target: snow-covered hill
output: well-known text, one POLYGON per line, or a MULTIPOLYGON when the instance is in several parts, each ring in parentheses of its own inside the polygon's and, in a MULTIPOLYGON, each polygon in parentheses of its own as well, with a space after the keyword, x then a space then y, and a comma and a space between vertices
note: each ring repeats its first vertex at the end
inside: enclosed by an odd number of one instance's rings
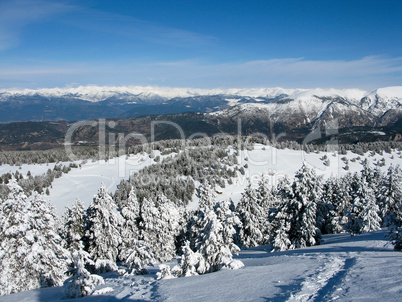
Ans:
MULTIPOLYGON (((372 167, 384 159, 384 166, 380 168, 385 172, 390 165, 402 165, 402 159, 398 151, 394 150, 391 154, 385 153, 372 155, 368 152, 361 156, 349 151, 344 156, 334 152, 307 153, 300 150, 278 149, 260 144, 256 144, 253 151, 244 150, 238 155, 237 159, 240 166, 247 165, 244 175, 239 174, 232 184, 226 184, 225 188, 219 188, 222 194, 218 194, 217 201, 231 199, 237 204, 250 178, 253 187, 257 187, 262 175, 266 177, 272 185, 277 185, 278 181, 285 176, 292 178, 297 170, 305 163, 316 170, 317 174, 327 178, 331 176, 343 176, 349 172, 353 173, 362 171, 362 161, 366 158, 372 167), (325 166, 322 159, 326 155, 331 165, 325 166), (344 170, 345 164, 344 160, 348 160, 348 170, 344 170)), ((145 153, 118 157, 107 162, 101 161, 87 162, 79 168, 72 169, 68 174, 64 174, 59 178, 55 179, 50 190, 49 198, 59 214, 65 211, 65 206, 71 206, 78 197, 85 207, 89 206, 102 183, 106 186, 108 192, 115 192, 121 180, 130 178, 129 176, 145 167, 157 163, 145 153)), ((5 173, 18 171, 25 176, 28 170, 33 175, 39 175, 45 173, 47 169, 52 168, 54 164, 23 165, 20 170, 18 166, 0 165, 0 175, 5 173)), ((194 194, 193 201, 189 205, 189 209, 196 209, 198 205, 198 199, 194 194)), ((154 155, 163 158, 171 155, 160 155, 159 151, 154 150, 154 155)))
MULTIPOLYGON (((324 244, 317 246, 283 252, 270 253, 268 245, 241 251, 238 257, 245 264, 244 268, 237 270, 225 270, 205 275, 157 281, 156 277, 157 267, 150 270, 151 274, 142 276, 121 276, 114 273, 104 274, 105 284, 97 287, 97 295, 85 298, 85 301, 116 301, 122 299, 132 301, 321 301, 399 301, 402 294, 402 253, 393 251, 393 247, 384 237, 387 231, 382 230, 353 237, 348 234, 327 235, 323 237, 324 244)), ((55 287, 28 291, 0 297, 0 301, 70 301, 63 299, 61 287, 55 287)))

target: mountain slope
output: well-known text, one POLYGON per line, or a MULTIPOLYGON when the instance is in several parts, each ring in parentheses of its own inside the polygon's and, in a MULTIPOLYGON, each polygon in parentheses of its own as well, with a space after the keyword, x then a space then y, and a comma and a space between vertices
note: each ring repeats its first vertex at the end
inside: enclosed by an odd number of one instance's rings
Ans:
MULTIPOLYGON (((266 301, 373 301, 400 301, 402 276, 402 258, 400 252, 394 252, 389 242, 384 237, 387 231, 379 231, 352 237, 348 234, 328 235, 323 237, 325 241, 323 245, 283 252, 270 253, 268 245, 241 251, 238 257, 246 266, 240 270, 225 270, 200 276, 163 280, 156 280, 157 268, 150 269, 151 274, 142 276, 122 276, 112 273, 104 274, 105 284, 97 287, 98 295, 84 298, 89 301, 115 301, 123 299, 139 301, 266 301)), ((62 288, 44 288, 0 297, 0 301, 62 301, 62 288)))

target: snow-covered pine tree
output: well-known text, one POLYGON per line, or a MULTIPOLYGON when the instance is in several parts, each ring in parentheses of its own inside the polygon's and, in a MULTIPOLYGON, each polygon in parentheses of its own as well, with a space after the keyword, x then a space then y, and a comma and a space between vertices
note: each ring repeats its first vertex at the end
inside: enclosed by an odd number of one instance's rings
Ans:
POLYGON ((66 219, 63 232, 63 238, 66 243, 66 247, 70 252, 81 249, 82 245, 82 241, 84 236, 85 218, 85 213, 84 206, 81 201, 77 198, 72 208, 67 208, 65 214, 65 219, 66 219))
POLYGON ((280 191, 280 195, 286 200, 280 207, 274 221, 274 234, 271 242, 277 241, 273 248, 277 250, 282 250, 288 246, 288 239, 291 243, 289 249, 298 248, 320 244, 321 232, 316 226, 317 202, 321 199, 322 193, 321 182, 320 178, 316 175, 314 170, 309 169, 305 164, 295 173, 295 179, 290 189, 286 186, 280 191), (286 230, 289 233, 286 235, 286 230))
POLYGON ((269 179, 263 175, 262 176, 257 189, 257 200, 262 210, 263 214, 261 217, 260 225, 262 226, 263 242, 269 242, 272 231, 272 221, 277 208, 279 204, 279 199, 278 201, 276 189, 275 191, 269 182, 269 179))
POLYGON ((235 249, 234 244, 228 238, 224 238, 224 229, 222 224, 215 213, 214 210, 206 208, 205 211, 201 210, 200 211, 192 230, 194 240, 194 251, 195 251, 202 255, 205 261, 205 265, 199 266, 196 271, 200 274, 214 272, 220 270, 223 266, 228 266, 232 260, 232 250, 235 249))
POLYGON ((291 211, 290 212, 288 208, 289 202, 281 203, 272 225, 272 236, 271 240, 272 246, 274 251, 282 251, 287 250, 291 248, 292 243, 289 238, 290 228, 291 227, 290 223, 293 219, 291 211))
POLYGON ((361 219, 362 223, 362 228, 361 232, 367 232, 379 230, 381 225, 381 219, 379 215, 378 216, 379 211, 378 204, 377 206, 374 192, 368 192, 366 191, 367 195, 366 199, 362 206, 361 213, 360 211, 359 218, 361 219))
POLYGON ((177 206, 166 198, 164 195, 159 195, 156 200, 156 203, 151 199, 144 198, 141 207, 141 220, 140 225, 141 231, 140 236, 144 242, 150 249, 153 254, 156 261, 163 262, 170 260, 175 256, 176 247, 175 246, 175 238, 179 232, 179 222, 181 218, 181 213, 177 206))
POLYGON ((119 259, 123 261, 131 254, 134 242, 138 240, 140 233, 139 229, 140 211, 140 205, 137 198, 135 191, 132 186, 126 201, 121 201, 121 205, 120 212, 123 218, 121 230, 122 239, 122 243, 119 255, 119 259))
POLYGON ((152 265, 154 261, 154 258, 152 253, 147 245, 145 245, 144 241, 140 240, 134 239, 132 243, 132 246, 129 252, 124 261, 124 262, 128 267, 128 274, 130 275, 134 274, 139 275, 147 274, 146 266, 152 265))
POLYGON ((295 177, 292 187, 292 194, 293 198, 290 201, 290 207, 294 212, 295 223, 292 226, 290 233, 290 239, 294 247, 298 248, 320 244, 321 234, 316 225, 317 203, 321 200, 322 194, 322 187, 321 178, 318 177, 313 169, 309 169, 304 163, 303 166, 296 172, 295 177))
POLYGON ((124 208, 127 203, 130 193, 133 188, 130 182, 131 181, 121 180, 117 190, 116 191, 113 197, 117 206, 121 209, 124 208))
POLYGON ((389 226, 394 224, 395 217, 395 213, 397 213, 402 203, 402 172, 399 166, 393 166, 391 165, 388 169, 388 171, 386 175, 378 193, 377 198, 379 204, 380 212, 380 216, 382 217, 384 226, 389 226))
POLYGON ((397 167, 390 166, 383 186, 380 193, 380 203, 383 208, 384 206, 383 212, 385 224, 389 227, 389 232, 388 237, 391 241, 394 246, 394 250, 402 250, 402 192, 402 174, 399 166, 397 167))
POLYGON ((258 187, 256 191, 257 195, 257 199, 261 207, 265 213, 269 212, 270 208, 274 207, 276 203, 275 195, 273 194, 272 193, 272 189, 268 178, 263 175, 262 175, 258 185, 258 187))
POLYGON ((373 190, 366 181, 366 177, 358 175, 359 174, 355 173, 351 184, 351 206, 347 213, 348 219, 345 229, 353 236, 360 233, 369 231, 378 230, 381 219, 378 215, 378 207, 375 201, 375 194, 373 190))
POLYGON ((222 201, 216 203, 214 210, 216 214, 218 219, 222 225, 222 237, 224 241, 224 244, 228 246, 232 254, 237 254, 241 249, 235 244, 238 240, 238 231, 241 226, 241 222, 239 218, 233 210, 234 208, 234 204, 232 200, 226 200, 222 201))
POLYGON ((283 178, 279 179, 279 181, 276 188, 276 197, 278 200, 278 204, 280 204, 284 202, 287 202, 291 196, 291 192, 292 190, 291 188, 292 184, 288 177, 286 176, 283 178))
POLYGON ((27 197, 21 188, 13 178, 7 185, 10 191, 7 199, 3 201, 1 205, 0 236, 0 266, 2 272, 0 278, 0 294, 4 295, 26 290, 42 287, 53 286, 58 286, 62 284, 65 278, 64 273, 67 267, 67 253, 61 244, 61 239, 56 230, 55 222, 56 216, 53 209, 43 196, 34 192, 31 197, 27 197))
POLYGON ((184 215, 184 209, 178 206, 163 195, 159 195, 156 200, 158 208, 160 215, 160 220, 162 221, 160 233, 161 247, 161 251, 158 256, 160 261, 164 262, 170 260, 176 256, 176 237, 180 234, 183 223, 184 215))
POLYGON ((333 211, 329 212, 330 220, 327 226, 328 233, 341 233, 345 231, 344 226, 348 221, 347 211, 351 206, 350 185, 351 187, 352 177, 350 173, 340 178, 332 177, 328 179, 324 187, 324 190, 322 200, 324 202, 330 203, 333 207, 333 211))
POLYGON ((371 168, 367 158, 365 158, 361 163, 363 168, 362 168, 361 172, 361 176, 364 181, 371 186, 372 185, 376 182, 374 169, 371 168))
POLYGON ((203 206, 196 211, 189 224, 189 237, 191 241, 189 244, 187 243, 182 247, 182 251, 186 253, 186 245, 192 252, 187 251, 187 256, 184 254, 180 263, 185 263, 186 256, 191 257, 193 263, 197 259, 198 259, 195 265, 197 274, 204 274, 220 270, 222 267, 237 268, 233 266, 232 252, 237 252, 238 248, 234 243, 234 235, 236 231, 234 225, 239 223, 233 212, 233 204, 229 202, 225 202, 218 204, 213 199, 213 209, 207 206, 203 206))
POLYGON ((98 273, 115 270, 117 269, 116 262, 119 247, 122 241, 120 230, 120 226, 122 225, 122 218, 119 212, 117 212, 117 207, 110 195, 106 191, 106 187, 102 184, 100 189, 87 210, 86 219, 85 246, 87 251, 95 262, 95 267, 93 268, 93 272, 98 273))
POLYGON ((399 251, 402 250, 402 203, 400 199, 395 210, 393 213, 392 217, 391 224, 389 227, 389 232, 388 237, 391 241, 394 246, 394 249, 399 251))
POLYGON ((185 277, 197 275, 202 274, 206 271, 206 265, 204 257, 198 252, 193 252, 188 241, 187 240, 182 248, 182 256, 178 258, 178 265, 172 269, 172 275, 176 277, 185 277))
POLYGON ((91 274, 85 267, 85 263, 89 261, 88 260, 89 254, 82 250, 77 250, 73 252, 72 257, 73 261, 70 269, 67 273, 71 275, 67 280, 65 280, 63 289, 65 297, 70 298, 78 298, 90 295, 92 294, 94 290, 96 285, 100 285, 104 283, 104 279, 100 276, 91 274))
POLYGON ((199 207, 201 210, 206 208, 211 209, 214 207, 216 200, 216 195, 212 188, 211 187, 208 181, 205 181, 199 186, 198 191, 199 203, 199 207))
POLYGON ((250 181, 242 195, 241 199, 236 208, 236 211, 239 217, 242 224, 239 234, 241 245, 242 247, 247 248, 254 247, 263 244, 264 237, 262 232, 264 225, 262 224, 263 220, 269 218, 264 213, 257 199, 257 194, 256 190, 251 187, 250 181))
POLYGON ((322 197, 317 204, 317 215, 316 219, 317 223, 317 226, 323 234, 329 234, 333 232, 334 227, 332 224, 334 221, 336 216, 335 207, 333 204, 337 188, 337 178, 331 177, 323 184, 323 192, 322 197))

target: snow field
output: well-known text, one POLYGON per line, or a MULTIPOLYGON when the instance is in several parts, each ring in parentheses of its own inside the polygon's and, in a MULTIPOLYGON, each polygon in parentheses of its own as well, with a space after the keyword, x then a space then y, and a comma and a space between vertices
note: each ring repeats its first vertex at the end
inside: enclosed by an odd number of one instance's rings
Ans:
MULTIPOLYGON (((225 200, 230 198, 237 204, 250 178, 253 188, 257 187, 262 175, 266 176, 272 185, 276 185, 280 179, 286 176, 292 179, 296 171, 305 163, 311 168, 315 168, 317 174, 327 178, 331 176, 338 177, 344 176, 349 172, 359 172, 362 168, 361 161, 367 158, 371 165, 385 158, 385 166, 380 168, 385 172, 391 164, 402 166, 402 160, 396 150, 390 154, 386 153, 382 155, 376 154, 370 157, 370 152, 360 156, 349 151, 344 156, 334 152, 307 153, 300 150, 278 149, 256 143, 254 150, 250 151, 246 150, 241 151, 238 156, 239 167, 248 164, 244 175, 238 174, 232 185, 226 184, 225 188, 216 188, 222 194, 216 194, 217 201, 225 200), (321 159, 325 154, 330 161, 330 166, 325 166, 321 159), (344 170, 345 163, 340 159, 344 157, 348 159, 349 171, 344 170)), ((149 165, 155 164, 155 160, 145 153, 127 156, 123 156, 107 161, 89 161, 80 168, 73 168, 68 174, 64 174, 59 178, 55 179, 50 190, 49 198, 59 214, 64 212, 66 206, 71 206, 78 197, 87 208, 92 201, 93 197, 98 191, 103 182, 108 192, 114 192, 122 179, 128 179, 130 175, 149 165)), ((18 166, 0 165, 0 174, 19 171, 24 175, 29 171, 34 175, 40 175, 53 168, 55 164, 47 164, 23 165, 20 170, 18 166)), ((198 205, 198 199, 194 194, 193 201, 188 205, 188 209, 196 209, 198 205)), ((154 151, 154 155, 163 158, 174 155, 161 156, 159 151, 154 151)), ((67 166, 70 162, 63 162, 67 166)), ((78 160, 77 164, 82 163, 78 160)))
MULTIPOLYGON (((57 179, 53 183, 50 192, 49 198, 55 207, 58 213, 62 213, 66 206, 71 206, 78 197, 83 203, 85 207, 89 206, 102 183, 104 184, 108 192, 114 192, 122 179, 128 179, 131 174, 137 172, 145 167, 154 163, 154 159, 150 158, 148 154, 136 154, 128 157, 122 156, 110 160, 106 163, 104 160, 85 163, 81 168, 73 169, 68 173, 57 179)), ((154 151, 155 156, 160 155, 159 151, 154 151)), ((161 156, 161 160, 165 157, 161 156)))
MULTIPOLYGON (((286 176, 293 179, 295 173, 305 162, 309 168, 315 168, 317 175, 321 175, 326 179, 330 177, 341 177, 349 173, 360 172, 362 168, 361 161, 367 159, 373 168, 373 164, 385 157, 385 166, 380 168, 385 173, 390 165, 402 165, 402 160, 399 156, 397 151, 393 151, 391 155, 384 152, 384 155, 375 154, 374 156, 370 156, 370 152, 367 152, 363 157, 349 151, 346 155, 342 155, 332 152, 307 153, 301 150, 278 149, 256 143, 254 150, 250 151, 245 150, 240 153, 238 157, 239 166, 249 165, 244 176, 239 174, 233 185, 226 184, 226 188, 218 188, 223 193, 216 196, 218 201, 230 198, 237 204, 241 197, 241 195, 248 183, 248 178, 252 182, 252 187, 257 188, 262 175, 268 179, 272 186, 276 186, 279 180, 286 176), (325 166, 321 158, 326 155, 330 162, 330 166, 325 166), (344 157, 348 159, 349 170, 344 170, 345 164, 341 159, 344 157)), ((194 202, 189 206, 195 209, 198 203, 194 202)))
MULTIPOLYGON (((270 246, 262 246, 241 251, 237 257, 245 264, 244 268, 237 270, 222 270, 214 273, 190 277, 162 280, 156 280, 157 266, 149 269, 150 275, 124 276, 113 273, 102 274, 106 284, 96 287, 98 295, 86 297, 84 301, 114 301, 118 300, 139 301, 377 301, 399 301, 402 294, 402 253, 393 251, 393 246, 384 237, 388 230, 382 230, 353 237, 347 234, 325 235, 323 245, 281 252, 269 253, 270 246)), ((0 301, 64 301, 61 294, 63 288, 55 287, 28 291, 0 297, 0 301)), ((169 263, 173 267, 174 261, 169 263)))

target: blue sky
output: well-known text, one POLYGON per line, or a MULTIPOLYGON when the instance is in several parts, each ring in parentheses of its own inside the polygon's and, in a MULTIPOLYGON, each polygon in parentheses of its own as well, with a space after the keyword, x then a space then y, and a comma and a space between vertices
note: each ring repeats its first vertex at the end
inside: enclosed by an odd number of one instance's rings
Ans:
POLYGON ((257 87, 308 88, 323 87, 373 89, 386 86, 402 85, 402 0, 375 1, 371 0, 272 1, 268 0, 230 1, 191 0, 169 1, 164 0, 130 1, 90 1, 0 0, 0 88, 27 88, 60 87, 83 85, 145 85, 202 88, 257 87))

